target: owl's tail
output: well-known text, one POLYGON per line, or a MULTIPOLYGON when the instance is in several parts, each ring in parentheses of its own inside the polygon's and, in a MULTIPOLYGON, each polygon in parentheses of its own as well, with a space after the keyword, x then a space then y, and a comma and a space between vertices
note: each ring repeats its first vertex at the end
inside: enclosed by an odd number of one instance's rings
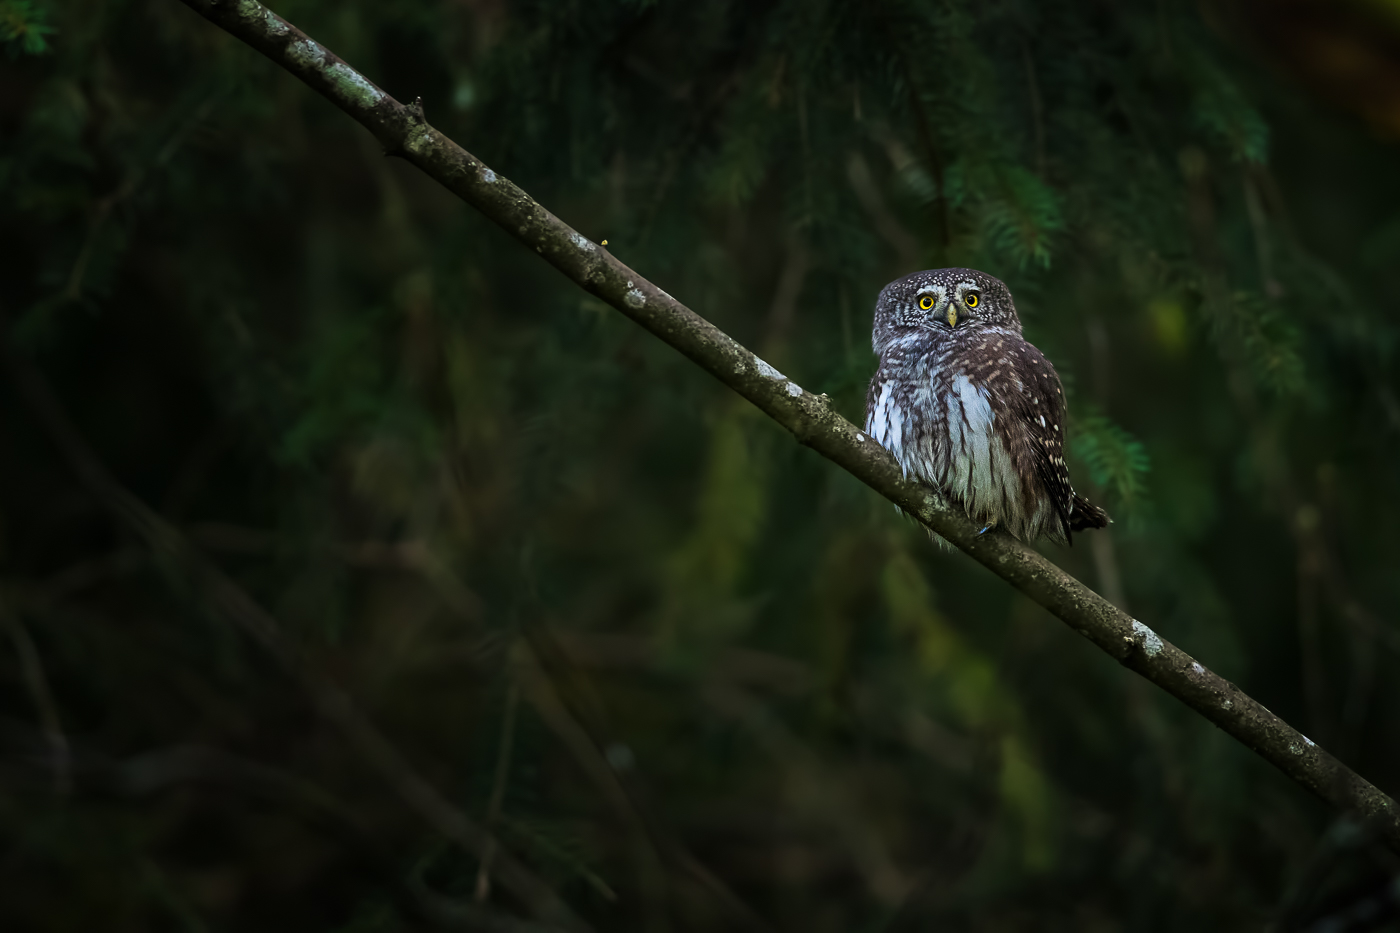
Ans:
POLYGON ((1071 510, 1069 517, 1069 524, 1071 531, 1079 531, 1087 529, 1097 529, 1106 527, 1110 522, 1108 514, 1101 508, 1095 505, 1081 495, 1076 492, 1073 496, 1071 510))

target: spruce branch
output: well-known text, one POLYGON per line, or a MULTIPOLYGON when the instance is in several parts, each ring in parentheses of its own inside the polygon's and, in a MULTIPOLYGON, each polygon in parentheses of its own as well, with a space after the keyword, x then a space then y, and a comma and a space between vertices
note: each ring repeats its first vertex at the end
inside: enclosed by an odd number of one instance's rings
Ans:
POLYGON ((1035 601, 1122 664, 1168 692, 1331 805, 1362 820, 1395 851, 1400 852, 1400 813, 1393 800, 1239 689, 1108 602, 1027 545, 999 533, 978 534, 979 528, 924 486, 906 479, 892 456, 832 408, 826 398, 807 391, 563 221, 426 122, 420 102, 404 106, 328 50, 254 0, 180 0, 196 12, 290 71, 369 130, 389 154, 405 159, 472 205, 582 288, 606 302, 680 352, 777 421, 800 442, 838 465, 1035 601))

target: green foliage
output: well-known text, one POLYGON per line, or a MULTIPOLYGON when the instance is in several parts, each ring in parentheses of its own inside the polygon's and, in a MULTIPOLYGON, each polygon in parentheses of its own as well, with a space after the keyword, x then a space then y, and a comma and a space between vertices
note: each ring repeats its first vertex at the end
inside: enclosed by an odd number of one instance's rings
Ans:
POLYGON ((0 0, 0 41, 11 58, 21 54, 34 56, 46 54, 50 48, 48 37, 54 35, 54 29, 48 23, 48 7, 25 0, 0 0))
POLYGON ((1123 428, 1102 414, 1092 414, 1074 421, 1069 447, 1073 456, 1087 468, 1091 482, 1111 496, 1113 502, 1121 504, 1121 508, 1131 515, 1147 501, 1146 477, 1151 468, 1150 459, 1144 446, 1123 428))
POLYGON ((1306 375, 1299 349, 1302 341, 1301 330, 1279 307, 1256 293, 1240 291, 1233 294, 1227 300, 1205 307, 1214 333, 1244 358, 1254 379, 1264 388, 1282 395, 1297 394, 1305 389, 1306 375))
POLYGON ((1197 125, 1215 142, 1223 147, 1233 161, 1263 165, 1268 160, 1269 128, 1264 118, 1234 83, 1218 69, 1204 64, 1197 78, 1196 98, 1192 110, 1192 116, 1197 125))
POLYGON ((1004 166, 963 158, 953 164, 948 172, 947 196, 951 205, 965 210, 983 243, 982 248, 986 253, 1022 270, 1031 262, 1047 269, 1050 265, 1049 238, 1064 228, 1056 194, 1032 172, 1017 165, 1004 166))

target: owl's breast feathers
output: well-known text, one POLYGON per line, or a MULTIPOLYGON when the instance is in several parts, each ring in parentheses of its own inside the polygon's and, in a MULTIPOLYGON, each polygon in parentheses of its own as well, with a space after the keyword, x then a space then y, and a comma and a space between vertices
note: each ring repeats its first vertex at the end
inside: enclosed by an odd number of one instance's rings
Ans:
POLYGON ((939 488, 962 505, 975 521, 994 523, 1027 541, 1043 535, 1066 544, 1075 530, 1107 525, 1108 515, 1072 490, 1063 455, 1066 407, 1061 382, 1047 358, 1016 333, 998 328, 963 335, 956 341, 896 343, 887 348, 868 393, 866 432, 893 453, 907 474, 939 488))

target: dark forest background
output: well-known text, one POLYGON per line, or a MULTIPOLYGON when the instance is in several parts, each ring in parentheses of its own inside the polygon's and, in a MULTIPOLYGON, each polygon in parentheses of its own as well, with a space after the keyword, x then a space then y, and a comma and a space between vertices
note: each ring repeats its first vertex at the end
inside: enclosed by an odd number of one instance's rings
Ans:
MULTIPOLYGON (((960 554, 937 548, 918 527, 615 312, 579 291, 302 85, 173 0, 0 0, 0 310, 16 373, 43 373, 58 408, 0 379, 0 923, 5 930, 540 930, 477 855, 448 840, 359 747, 317 715, 302 681, 226 620, 186 563, 149 547, 82 479, 100 464, 274 615, 311 670, 340 684, 424 778, 598 930, 1395 930, 1397 860, 1211 725, 1125 670, 960 554), (53 443, 65 417, 89 451, 53 443)), ((351 63, 575 226, 856 420, 862 418, 871 305, 884 282, 919 268, 970 264, 1009 282, 1029 336, 1057 365, 1071 398, 1073 475, 1117 520, 1051 557, 1295 724, 1387 792, 1400 791, 1400 398, 1400 7, 1392 2, 1000 2, 285 0, 273 8, 351 63)))

